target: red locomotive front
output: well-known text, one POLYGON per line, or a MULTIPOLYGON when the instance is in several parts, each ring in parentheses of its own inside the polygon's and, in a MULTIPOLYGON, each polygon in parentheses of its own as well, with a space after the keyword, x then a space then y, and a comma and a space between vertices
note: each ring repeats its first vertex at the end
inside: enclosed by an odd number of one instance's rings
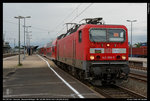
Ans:
POLYGON ((102 81, 107 82, 115 82, 117 81, 113 79, 117 79, 118 82, 122 75, 122 79, 126 79, 129 72, 128 61, 128 38, 127 29, 125 26, 121 25, 89 25, 85 27, 87 27, 87 30, 85 30, 85 33, 89 33, 84 35, 88 35, 86 40, 87 46, 85 54, 87 54, 86 56, 86 60, 89 62, 87 63, 89 66, 90 76, 94 77, 94 79, 105 79, 102 81), (96 77, 98 78, 95 78, 96 77))
POLYGON ((87 60, 102 60, 100 61, 109 60, 128 60, 128 41, 127 30, 125 26, 117 25, 106 25, 94 26, 90 26, 89 24, 89 31, 87 33, 89 32, 89 40, 87 40, 87 43, 89 43, 88 53, 87 60))
POLYGON ((81 78, 87 79, 91 81, 92 83, 96 85, 100 85, 103 83, 113 83, 127 79, 129 71, 128 62, 128 36, 127 29, 125 26, 121 25, 107 25, 103 24, 100 22, 101 18, 95 18, 93 19, 85 19, 87 23, 81 24, 76 24, 75 27, 67 31, 67 33, 62 35, 58 37, 57 46, 57 63, 63 65, 63 66, 74 74, 76 74, 81 78))

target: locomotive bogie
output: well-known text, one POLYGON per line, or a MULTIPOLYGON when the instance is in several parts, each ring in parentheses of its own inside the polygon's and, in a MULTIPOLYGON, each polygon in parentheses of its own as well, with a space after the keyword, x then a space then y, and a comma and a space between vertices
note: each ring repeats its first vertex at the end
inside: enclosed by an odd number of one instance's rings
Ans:
MULTIPOLYGON (((122 74, 122 73, 126 74, 123 76, 125 77, 121 79, 126 79, 126 75, 127 76, 129 72, 129 68, 127 64, 108 64, 110 65, 106 64, 97 64, 95 65, 90 66, 90 71, 91 75, 95 76, 99 76, 100 77, 104 75, 111 74, 115 76, 114 78, 117 78, 117 74, 118 75, 122 74)), ((121 76, 118 76, 118 78, 119 77, 121 76)))

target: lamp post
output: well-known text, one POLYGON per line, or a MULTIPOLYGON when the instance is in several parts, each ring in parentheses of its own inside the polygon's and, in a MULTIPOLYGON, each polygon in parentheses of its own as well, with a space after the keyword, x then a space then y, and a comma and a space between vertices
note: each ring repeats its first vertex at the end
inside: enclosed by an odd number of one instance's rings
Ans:
POLYGON ((131 58, 132 56, 132 22, 136 22, 138 20, 134 20, 130 21, 132 20, 127 20, 127 22, 131 22, 131 50, 130 54, 131 52, 131 58))
POLYGON ((30 46, 30 39, 32 39, 31 36, 33 35, 29 35, 29 48, 30 46))
POLYGON ((26 26, 27 30, 26 29, 27 36, 26 34, 26 43, 28 48, 29 44, 29 38, 28 40, 29 35, 28 34, 32 32, 33 31, 28 31, 28 28, 32 26, 26 26))
POLYGON ((18 19, 18 25, 19 23, 18 28, 18 34, 19 34, 18 38, 19 40, 18 41, 19 51, 19 55, 18 59, 19 57, 18 65, 20 66, 21 65, 20 60, 20 19, 24 19, 23 18, 22 16, 17 16, 19 17, 13 17, 17 19, 18 19))
POLYGON ((28 55, 29 53, 30 48, 29 45, 29 33, 31 33, 31 31, 28 31, 28 27, 32 27, 30 26, 26 26, 27 28, 26 34, 27 32, 26 38, 27 50, 28 55))
POLYGON ((15 48, 15 37, 14 39, 14 50, 15 48))
POLYGON ((31 36, 33 35, 29 35, 29 42, 30 52, 30 56, 32 53, 32 49, 30 45, 30 39, 32 39, 31 36))
POLYGON ((23 59, 25 59, 25 26, 26 28, 25 23, 25 19, 27 18, 31 18, 31 16, 22 17, 24 18, 24 55, 23 59))

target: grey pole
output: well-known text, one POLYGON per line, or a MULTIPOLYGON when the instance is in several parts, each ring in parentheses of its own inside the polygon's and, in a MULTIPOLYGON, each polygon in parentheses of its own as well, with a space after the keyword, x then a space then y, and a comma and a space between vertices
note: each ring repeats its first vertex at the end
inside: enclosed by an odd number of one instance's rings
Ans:
POLYGON ((14 39, 14 54, 15 52, 15 37, 14 39))
POLYGON ((19 19, 19 46, 18 44, 19 48, 19 59, 18 63, 20 66, 20 17, 19 19))
POLYGON ((28 27, 26 27, 26 34, 27 32, 26 36, 26 40, 27 50, 27 55, 28 53, 28 27))
POLYGON ((126 21, 131 22, 131 50, 130 54, 131 52, 131 58, 132 56, 132 22, 136 22, 138 20, 134 20, 130 21, 132 20, 128 20, 126 21))
POLYGON ((29 34, 28 27, 32 27, 30 26, 26 26, 26 34, 27 32, 26 37, 26 41, 27 49, 29 49, 29 34))
POLYGON ((27 26, 26 33, 27 33, 26 36, 26 42, 28 48, 28 28, 27 26))
POLYGON ((32 27, 30 26, 26 26, 26 34, 27 32, 26 37, 26 43, 28 47, 29 45, 28 34, 29 34, 28 27, 32 27))
POLYGON ((24 18, 24 55, 23 59, 25 59, 25 26, 26 28, 25 23, 25 19, 27 18, 31 18, 31 16, 22 17, 24 18))
POLYGON ((28 33, 28 38, 29 48, 29 52, 31 56, 31 52, 30 41, 30 35, 28 33))
POLYGON ((14 50, 15 48, 15 37, 14 39, 14 50))
POLYGON ((22 59, 25 59, 25 16, 24 19, 24 58, 22 59))
POLYGON ((132 20, 131 22, 131 58, 132 56, 132 20))
POLYGON ((30 40, 32 35, 29 35, 29 48, 30 46, 30 40))
POLYGON ((29 37, 29 48, 30 46, 30 35, 29 37))
POLYGON ((21 65, 20 60, 20 19, 24 18, 21 16, 17 16, 19 17, 15 17, 13 18, 17 18, 19 22, 17 23, 19 24, 18 27, 18 35, 19 33, 18 38, 18 42, 19 51, 18 55, 19 53, 18 59, 19 57, 18 65, 21 65))

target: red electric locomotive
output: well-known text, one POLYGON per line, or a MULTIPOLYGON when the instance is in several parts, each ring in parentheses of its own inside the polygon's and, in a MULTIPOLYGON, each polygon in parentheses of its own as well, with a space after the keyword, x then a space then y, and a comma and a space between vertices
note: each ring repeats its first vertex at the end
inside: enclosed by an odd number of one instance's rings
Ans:
POLYGON ((115 83, 119 81, 126 80, 128 76, 129 72, 128 61, 128 35, 127 28, 123 25, 106 25, 102 23, 102 18, 86 18, 88 19, 83 19, 87 22, 83 24, 75 24, 75 26, 67 31, 67 33, 65 34, 60 35, 57 39, 57 54, 56 63, 59 65, 63 66, 63 68, 67 69, 72 72, 72 74, 76 75, 80 78, 83 79, 87 79, 91 82, 96 85, 99 85, 107 83, 115 83))

